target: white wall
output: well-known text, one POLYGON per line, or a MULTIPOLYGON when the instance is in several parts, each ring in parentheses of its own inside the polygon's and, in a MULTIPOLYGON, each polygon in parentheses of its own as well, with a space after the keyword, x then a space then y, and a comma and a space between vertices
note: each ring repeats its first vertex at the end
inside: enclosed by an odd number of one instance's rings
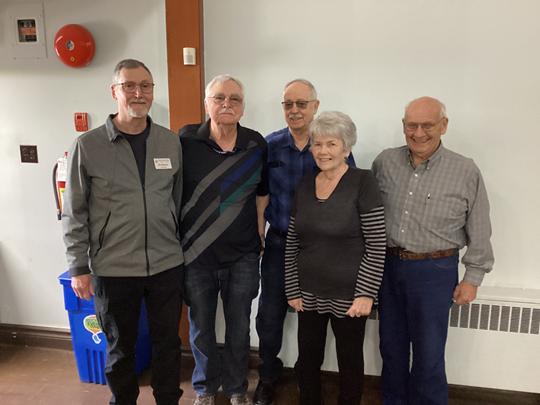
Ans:
MULTIPOLYGON (((401 121, 405 104, 418 96, 431 95, 446 103, 450 124, 443 141, 448 148, 473 158, 484 174, 492 209, 493 243, 496 259, 494 271, 485 278, 484 285, 491 286, 540 289, 540 270, 534 253, 538 250, 537 231, 540 227, 540 217, 537 207, 540 196, 538 151, 540 147, 538 112, 540 108, 540 2, 536 0, 429 0, 339 0, 277 0, 266 2, 247 0, 205 0, 204 5, 206 79, 225 72, 236 76, 246 85, 246 111, 241 123, 266 134, 285 126, 281 106, 283 85, 291 79, 303 77, 313 82, 319 92, 320 110, 338 110, 349 114, 358 126, 359 140, 353 151, 359 167, 368 168, 381 149, 404 145, 401 121)), ((464 341, 452 329, 448 347, 449 382, 540 392, 535 378, 540 370, 529 367, 540 362, 540 351, 527 352, 531 346, 538 348, 538 336, 509 335, 503 339, 496 332, 474 331, 466 336, 472 348, 468 359, 458 354, 464 341), (494 371, 491 358, 499 354, 473 350, 492 340, 507 339, 510 358, 516 358, 515 367, 494 371), (474 362, 474 373, 462 373, 474 362)), ((377 322, 369 321, 365 348, 367 373, 377 374, 381 368, 377 349, 377 322)), ((296 356, 295 339, 296 319, 289 315, 282 354, 287 366, 293 366, 296 356)), ((324 368, 337 369, 334 355, 328 356, 324 368)), ((253 328, 252 345, 258 346, 257 334, 253 328)))
POLYGON ((89 112, 91 129, 103 124, 108 114, 116 112, 118 107, 109 94, 113 68, 120 59, 133 58, 144 61, 153 73, 155 84, 155 99, 151 114, 156 122, 168 126, 168 92, 164 0, 133 0, 127 1, 43 0, 47 55, 46 59, 27 59, 13 60, 10 53, 11 41, 8 20, 7 7, 11 4, 32 3, 25 0, 3 0, 0 4, 0 85, 2 92, 0 99, 0 205, 0 322, 7 323, 61 327, 68 327, 67 315, 63 305, 62 290, 56 278, 67 269, 60 223, 56 218, 56 210, 52 190, 52 169, 57 160, 69 147, 78 134, 74 129, 73 116, 74 112, 89 112), (61 63, 55 55, 53 45, 56 32, 66 24, 83 24, 92 34, 96 44, 96 54, 90 65, 80 69, 69 68, 61 63), (37 145, 39 164, 20 163, 20 144, 37 145))

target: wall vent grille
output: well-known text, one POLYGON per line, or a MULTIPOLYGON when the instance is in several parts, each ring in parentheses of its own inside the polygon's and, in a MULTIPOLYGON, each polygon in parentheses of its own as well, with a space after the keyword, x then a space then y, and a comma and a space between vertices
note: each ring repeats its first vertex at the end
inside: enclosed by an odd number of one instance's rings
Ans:
POLYGON ((461 307, 454 303, 450 312, 450 327, 454 327, 485 330, 529 334, 540 334, 540 308, 521 307, 501 304, 482 304, 474 303, 470 305, 461 307))
MULTIPOLYGON (((450 315, 449 326, 452 327, 516 333, 540 335, 540 308, 522 307, 514 306, 510 304, 482 304, 474 303, 467 306, 460 306, 454 303, 450 311, 450 315)), ((379 320, 379 315, 377 310, 373 310, 367 319, 374 320, 379 320)))

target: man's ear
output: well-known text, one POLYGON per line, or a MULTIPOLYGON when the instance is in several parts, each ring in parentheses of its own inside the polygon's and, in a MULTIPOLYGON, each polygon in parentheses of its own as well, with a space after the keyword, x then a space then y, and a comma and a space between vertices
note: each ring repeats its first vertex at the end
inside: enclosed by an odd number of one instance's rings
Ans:
POLYGON ((113 99, 116 100, 117 100, 116 91, 116 87, 118 86, 112 85, 111 86, 111 94, 113 99))
POLYGON ((443 123, 441 130, 441 135, 444 135, 446 133, 448 125, 449 120, 446 116, 443 120, 442 125, 443 123))
POLYGON ((315 100, 314 103, 314 116, 317 112, 319 107, 320 102, 319 100, 315 100))

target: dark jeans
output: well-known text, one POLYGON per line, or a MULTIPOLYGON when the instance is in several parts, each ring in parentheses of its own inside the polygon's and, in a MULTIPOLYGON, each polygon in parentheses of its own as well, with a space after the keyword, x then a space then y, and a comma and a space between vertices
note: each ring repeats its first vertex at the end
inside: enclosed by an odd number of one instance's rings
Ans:
POLYGON ((360 405, 363 391, 364 381, 363 343, 367 317, 353 317, 339 318, 330 314, 321 314, 315 311, 298 312, 298 344, 299 356, 295 366, 295 372, 298 378, 300 393, 300 405, 316 405, 321 404, 321 390, 320 369, 323 364, 328 322, 329 320, 335 337, 339 374, 339 392, 338 405, 360 405))
POLYGON ((286 236, 281 236, 269 231, 266 236, 265 249, 261 265, 261 291, 258 312, 256 319, 256 327, 259 338, 259 355, 262 361, 258 368, 260 379, 265 382, 274 382, 282 372, 283 362, 277 357, 282 347, 283 329, 284 322, 288 307, 288 303, 285 293, 285 274, 284 263, 286 240, 286 236))
POLYGON ((186 265, 185 290, 186 303, 189 307, 190 329, 190 341, 195 363, 195 368, 192 375, 192 382, 195 392, 199 395, 215 395, 221 385, 228 398, 240 397, 246 393, 248 386, 247 378, 250 346, 250 318, 252 301, 257 296, 259 284, 259 259, 257 253, 249 253, 227 268, 213 270, 199 269, 186 265), (216 340, 215 325, 216 320, 217 300, 220 293, 222 298, 226 327, 223 361, 221 361, 216 340))
POLYGON ((110 404, 121 405, 135 405, 139 392, 138 382, 135 370, 135 346, 137 339, 141 304, 143 297, 146 303, 147 315, 150 336, 153 342, 152 356, 152 373, 151 384, 157 405, 177 405, 182 393, 180 387, 181 341, 178 334, 182 308, 182 297, 181 288, 183 280, 183 266, 179 266, 149 277, 93 277, 94 297, 97 320, 107 340, 105 373, 112 396, 110 404))
POLYGON ((448 405, 448 387, 445 370, 445 348, 447 336, 449 311, 451 307, 453 294, 458 278, 458 254, 447 258, 417 261, 405 261, 387 254, 383 279, 379 294, 380 332, 380 347, 383 363, 381 381, 384 405, 448 405), (412 366, 410 368, 411 344, 413 353, 412 366))

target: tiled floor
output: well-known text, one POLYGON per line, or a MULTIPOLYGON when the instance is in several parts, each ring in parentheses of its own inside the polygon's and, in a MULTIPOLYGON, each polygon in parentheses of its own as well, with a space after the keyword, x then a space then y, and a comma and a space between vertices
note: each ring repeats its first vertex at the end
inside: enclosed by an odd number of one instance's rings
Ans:
MULTIPOLYGON (((80 382, 76 366, 73 352, 60 350, 9 346, 0 346, 0 405, 29 405, 33 404, 54 405, 107 405, 110 396, 108 387, 80 382)), ((527 394, 459 387, 452 387, 450 405, 540 405, 540 394, 527 394)), ((298 404, 298 395, 295 379, 291 370, 286 370, 276 387, 277 391, 275 405, 298 404)), ((184 361, 181 386, 185 394, 180 401, 180 405, 192 405, 195 394, 191 387, 190 378, 193 367, 192 359, 188 358, 184 361)), ((337 374, 325 373, 323 377, 323 389, 326 405, 337 405, 337 374)), ((381 405, 378 391, 378 378, 367 377, 362 405, 381 405)), ((155 404, 149 384, 151 373, 147 370, 140 377, 141 391, 138 404, 143 405, 155 404)), ((258 378, 256 370, 250 370, 248 377, 249 381, 249 393, 252 397, 258 378)), ((220 405, 229 404, 228 400, 223 394, 219 394, 216 403, 220 405)))

